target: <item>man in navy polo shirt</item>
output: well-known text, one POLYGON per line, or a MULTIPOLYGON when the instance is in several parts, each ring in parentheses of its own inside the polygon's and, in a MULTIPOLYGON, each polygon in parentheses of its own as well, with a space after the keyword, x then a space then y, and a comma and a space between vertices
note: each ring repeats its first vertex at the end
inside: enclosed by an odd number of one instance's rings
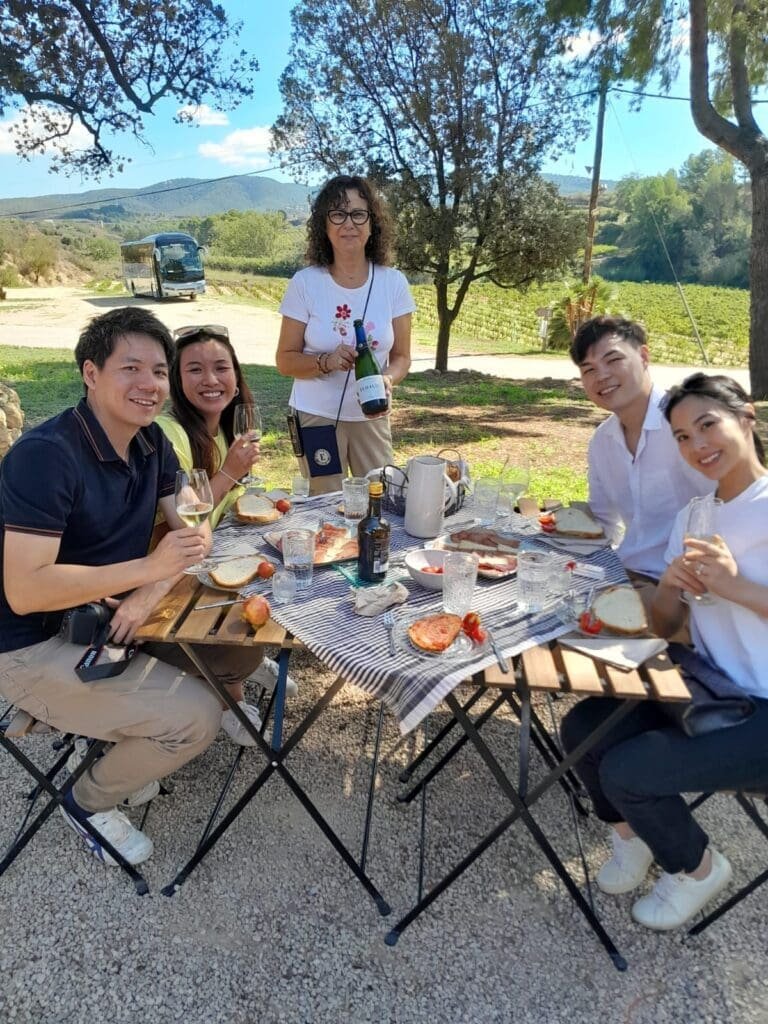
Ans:
MULTIPOLYGON (((143 653, 136 654, 122 675, 84 684, 73 670, 83 651, 55 635, 64 609, 107 598, 115 608, 110 640, 126 644, 184 568, 196 562, 211 547, 209 526, 186 528, 176 514, 174 500, 176 457, 161 430, 152 423, 169 393, 168 368, 174 349, 169 331, 149 310, 123 307, 93 319, 80 336, 75 354, 87 395, 74 407, 23 434, 0 463, 0 576, 0 692, 15 705, 59 729, 111 741, 114 745, 79 779, 72 793, 72 808, 84 814, 130 863, 138 864, 150 857, 153 843, 116 808, 127 801, 134 804, 155 794, 158 780, 192 759, 214 740, 222 720, 219 700, 204 681, 143 653), (148 548, 158 503, 172 529, 149 555, 148 548)), ((115 862, 64 810, 64 817, 103 861, 115 862)), ((108 647, 103 657, 120 660, 122 651, 108 647)))

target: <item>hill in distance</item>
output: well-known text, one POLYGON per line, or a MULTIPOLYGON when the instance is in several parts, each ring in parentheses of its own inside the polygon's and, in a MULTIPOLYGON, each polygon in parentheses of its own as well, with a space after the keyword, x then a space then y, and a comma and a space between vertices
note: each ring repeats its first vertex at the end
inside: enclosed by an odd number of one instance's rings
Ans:
MULTIPOLYGON (((28 219, 77 219, 110 221, 142 216, 183 217, 200 217, 223 213, 231 210, 284 211, 289 219, 305 219, 309 211, 310 186, 279 182, 270 178, 245 175, 211 181, 189 178, 167 180, 137 190, 112 188, 85 191, 78 194, 53 194, 41 196, 0 199, 0 214, 28 219)), ((544 178, 554 184, 564 196, 589 194, 591 180, 585 177, 545 174, 544 178)), ((615 183, 605 181, 603 185, 611 189, 615 183)))

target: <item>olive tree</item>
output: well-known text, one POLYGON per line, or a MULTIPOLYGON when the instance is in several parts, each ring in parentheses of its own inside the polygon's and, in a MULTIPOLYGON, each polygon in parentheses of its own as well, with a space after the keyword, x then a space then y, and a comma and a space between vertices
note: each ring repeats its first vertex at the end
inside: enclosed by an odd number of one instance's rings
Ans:
POLYGON ((55 143, 52 168, 95 176, 122 168, 122 162, 110 147, 109 135, 129 133, 143 141, 143 118, 154 111, 159 101, 168 96, 185 105, 176 115, 176 121, 192 120, 195 107, 205 101, 227 110, 254 94, 250 81, 259 64, 243 51, 231 51, 227 44, 237 38, 240 22, 230 22, 222 6, 207 0, 5 0, 0 5, 0 116, 14 112, 19 115, 12 129, 16 152, 24 159, 43 152, 55 143), (84 129, 89 143, 83 148, 77 128, 84 129))
POLYGON ((486 280, 502 286, 522 286, 567 269, 580 241, 564 200, 535 173, 545 155, 566 148, 580 114, 566 92, 570 66, 562 60, 559 32, 545 17, 542 3, 487 0, 302 0, 294 8, 290 61, 280 80, 284 109, 273 128, 274 148, 295 173, 366 173, 384 187, 398 220, 398 263, 405 271, 425 273, 434 281, 438 318, 436 368, 446 370, 451 327, 473 282, 486 280))

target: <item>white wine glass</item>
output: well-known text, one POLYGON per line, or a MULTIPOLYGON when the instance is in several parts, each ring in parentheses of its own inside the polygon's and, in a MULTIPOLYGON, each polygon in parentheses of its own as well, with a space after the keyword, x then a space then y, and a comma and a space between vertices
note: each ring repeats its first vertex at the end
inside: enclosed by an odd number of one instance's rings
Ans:
POLYGON ((528 490, 530 479, 530 466, 528 456, 522 456, 517 458, 513 464, 507 463, 501 473, 497 511, 498 516, 507 516, 513 512, 520 496, 528 490))
MULTIPOLYGON (((722 500, 710 495, 695 497, 690 501, 684 534, 684 544, 687 539, 698 539, 711 540, 716 532, 716 519, 718 507, 722 504, 722 500)), ((695 602, 705 605, 714 604, 714 599, 709 593, 695 594, 685 590, 681 595, 681 600, 689 604, 695 602)))
MULTIPOLYGON (((262 420, 258 405, 251 403, 246 404, 238 404, 235 409, 233 430, 237 439, 249 442, 257 442, 261 440, 262 434, 262 420)), ((247 488, 256 489, 264 487, 264 479, 253 473, 253 466, 249 473, 241 479, 241 483, 247 488)))
MULTIPOLYGON (((193 469, 187 472, 183 470, 176 471, 175 502, 177 514, 186 527, 198 527, 207 520, 214 507, 214 501, 209 479, 205 470, 193 469)), ((185 573, 195 575, 202 572, 206 572, 215 567, 215 560, 206 558, 184 569, 185 573)))

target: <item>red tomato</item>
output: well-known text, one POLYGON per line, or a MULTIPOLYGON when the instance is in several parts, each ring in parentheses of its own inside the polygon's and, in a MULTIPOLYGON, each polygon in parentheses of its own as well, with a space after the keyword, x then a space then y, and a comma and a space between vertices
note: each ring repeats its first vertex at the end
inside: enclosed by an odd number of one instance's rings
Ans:
POLYGON ((442 574, 444 570, 442 566, 426 566, 421 569, 422 572, 429 574, 442 574))
POLYGON ((487 640, 488 634, 486 630, 480 626, 470 632, 469 637, 474 643, 481 644, 487 640))
POLYGON ((261 561, 257 567, 257 574, 260 578, 265 579, 271 578, 275 572, 275 567, 272 563, 265 561, 261 561))
POLYGON ((569 571, 573 571, 576 567, 576 562, 574 561, 570 561, 565 564, 565 569, 569 571))
POLYGON ((464 617, 462 621, 462 629, 467 636, 472 637, 472 633, 481 628, 481 620, 479 614, 475 612, 469 612, 464 617))
POLYGON ((599 634, 603 627, 603 622, 598 618, 589 610, 582 612, 579 618, 579 625, 583 632, 593 635, 599 634))
POLYGON ((275 507, 280 513, 284 514, 290 511, 291 507, 291 503, 285 499, 278 499, 275 503, 275 507))

